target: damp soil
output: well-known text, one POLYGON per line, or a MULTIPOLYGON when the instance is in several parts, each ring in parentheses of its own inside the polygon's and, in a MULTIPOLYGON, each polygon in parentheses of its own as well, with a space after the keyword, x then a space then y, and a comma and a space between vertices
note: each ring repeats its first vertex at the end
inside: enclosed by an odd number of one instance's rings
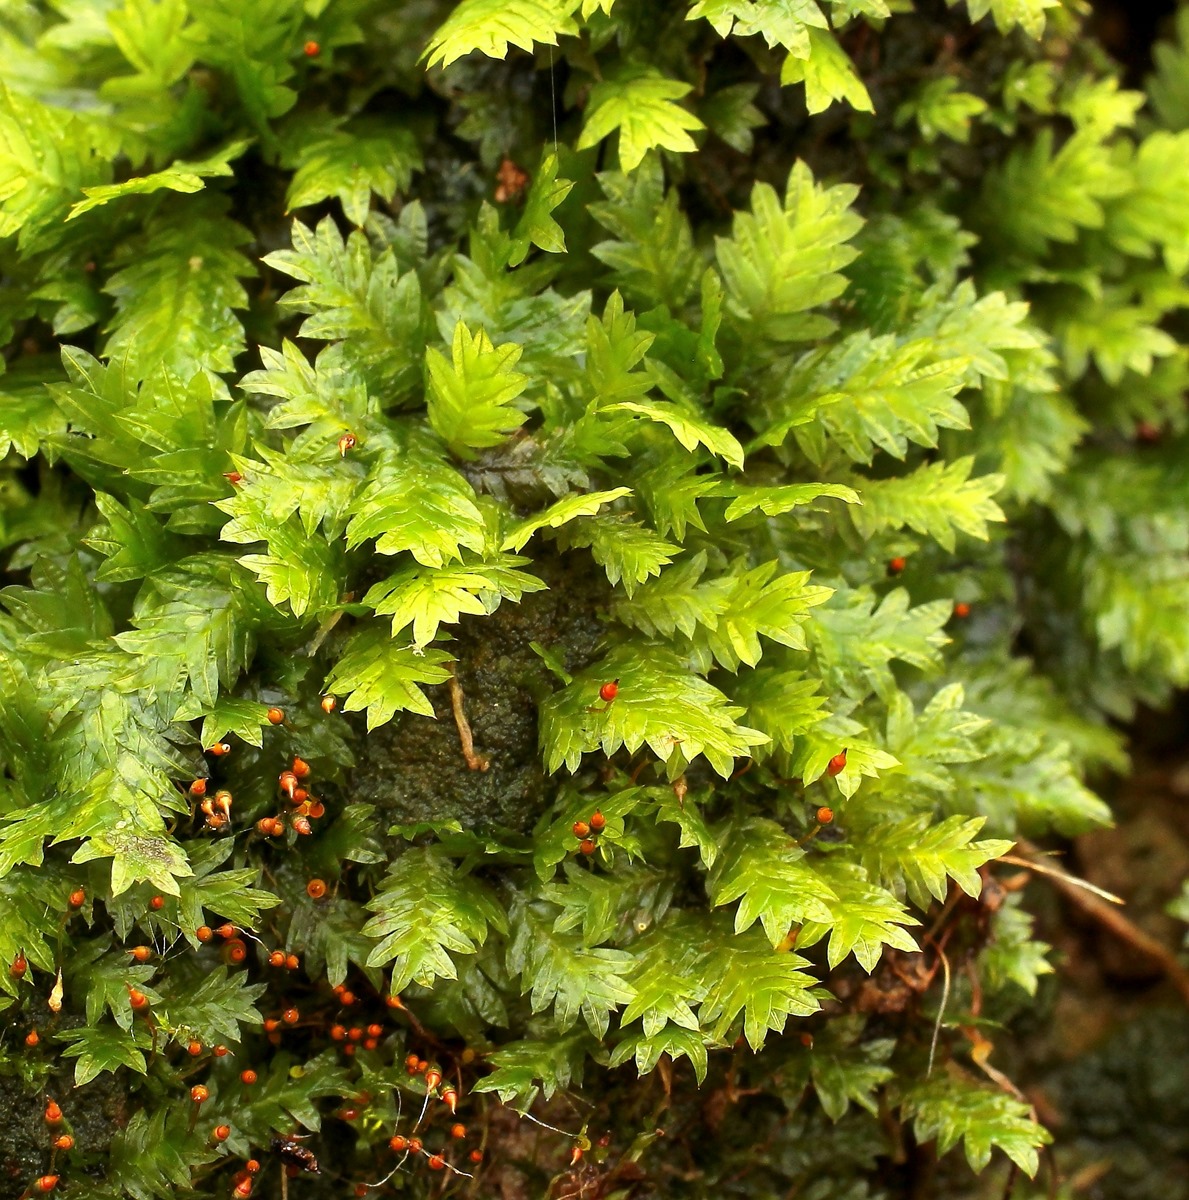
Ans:
POLYGON ((463 708, 473 734, 475 753, 487 760, 487 770, 471 770, 464 758, 447 684, 424 689, 436 713, 434 718, 409 713, 361 737, 357 745, 358 764, 345 782, 353 801, 374 804, 394 823, 458 821, 465 829, 526 831, 552 802, 562 779, 544 775, 538 739, 538 706, 558 684, 533 646, 533 642, 556 655, 571 674, 597 659, 605 627, 602 615, 610 592, 604 575, 586 554, 571 552, 565 556, 537 555, 531 568, 548 586, 548 590, 526 595, 519 604, 504 602, 492 615, 463 617, 448 648, 457 657, 455 672, 463 694, 463 708))

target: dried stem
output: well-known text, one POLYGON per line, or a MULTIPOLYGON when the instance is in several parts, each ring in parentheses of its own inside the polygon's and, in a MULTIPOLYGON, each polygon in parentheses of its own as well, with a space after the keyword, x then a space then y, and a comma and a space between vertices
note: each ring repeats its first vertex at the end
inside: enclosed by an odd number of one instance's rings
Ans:
POLYGON ((462 752, 469 770, 487 771, 490 766, 490 759, 475 752, 472 732, 463 707, 464 696, 452 664, 448 685, 454 718, 459 734, 462 752))
POLYGON ((1008 858, 1043 874, 1067 900, 1097 923, 1145 957, 1157 963, 1185 1002, 1189 1006, 1189 974, 1172 951, 1138 927, 1109 903, 1100 898, 1101 889, 1096 889, 1059 868, 1036 862, 1042 852, 1022 839, 1016 846, 1022 853, 1022 859, 1008 858))

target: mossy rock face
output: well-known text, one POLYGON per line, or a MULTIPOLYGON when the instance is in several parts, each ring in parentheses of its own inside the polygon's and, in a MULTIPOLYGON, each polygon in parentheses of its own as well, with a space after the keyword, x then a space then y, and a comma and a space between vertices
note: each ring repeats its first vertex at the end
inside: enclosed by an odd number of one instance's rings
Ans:
POLYGON ((599 611, 609 592, 605 576, 585 554, 536 556, 530 569, 549 585, 546 591, 526 595, 520 604, 504 602, 491 616, 462 618, 449 649, 457 656, 456 671, 477 754, 488 760, 488 770, 471 770, 464 759, 447 684, 424 689, 435 710, 435 719, 409 713, 359 739, 355 749, 357 765, 345 781, 350 800, 375 804, 394 824, 458 820, 464 828, 504 828, 526 832, 552 797, 558 785, 544 776, 538 740, 538 705, 557 684, 531 644, 535 642, 557 655, 571 673, 595 660, 604 629, 599 611))
MULTIPOLYGON (((71 1164, 103 1163, 109 1155, 113 1135, 128 1122, 129 1092, 127 1081, 120 1076, 102 1075, 82 1090, 73 1089, 72 1069, 54 1073, 38 1085, 15 1076, 0 1074, 0 1200, 17 1200, 37 1179, 50 1171, 52 1135, 43 1117, 47 1098, 55 1098, 63 1110, 64 1122, 62 1129, 73 1134, 76 1148, 71 1152, 71 1164)), ((56 1169, 62 1166, 60 1154, 56 1169)))
POLYGON ((1179 1010, 1153 1008, 1121 1028, 1097 1050, 1078 1059, 1062 1071, 1057 1080, 1057 1093, 1062 1113, 1064 1139, 1086 1164, 1109 1161, 1112 1167, 1094 1187, 1101 1200, 1171 1200, 1189 1195, 1189 1018, 1179 1010))

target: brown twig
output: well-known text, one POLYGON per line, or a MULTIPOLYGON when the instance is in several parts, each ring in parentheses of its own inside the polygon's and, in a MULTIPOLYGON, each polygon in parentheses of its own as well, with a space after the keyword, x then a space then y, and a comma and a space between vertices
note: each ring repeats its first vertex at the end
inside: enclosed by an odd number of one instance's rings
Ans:
MULTIPOLYGON (((1096 894, 1087 890, 1080 880, 1048 862, 1043 867, 1043 874, 1068 901, 1119 939, 1147 958, 1157 963, 1185 1002, 1189 1006, 1189 973, 1166 946, 1142 930, 1111 905, 1096 894)), ((1024 839, 1017 842, 1017 848, 1030 866, 1038 868, 1036 860, 1042 853, 1024 839)))
POLYGON ((455 723, 458 729, 463 756, 470 771, 487 771, 490 766, 490 759, 475 752, 472 732, 463 707, 464 696, 456 675, 454 665, 451 664, 448 686, 455 723))

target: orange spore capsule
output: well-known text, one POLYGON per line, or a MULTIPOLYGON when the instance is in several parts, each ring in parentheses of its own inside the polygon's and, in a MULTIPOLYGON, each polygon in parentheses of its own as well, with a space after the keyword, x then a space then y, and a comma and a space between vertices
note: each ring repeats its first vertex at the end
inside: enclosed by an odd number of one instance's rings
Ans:
POLYGON ((395 1152, 402 1152, 408 1148, 408 1139, 402 1135, 395 1135, 389 1141, 389 1147, 395 1152))
POLYGON ((576 821, 572 827, 572 832, 575 837, 581 839, 588 838, 591 831, 591 827, 587 822, 581 821, 576 821))
POLYGON ((239 964, 246 960, 248 952, 246 944, 240 940, 236 939, 226 944, 224 952, 228 961, 234 964, 239 964))
POLYGON ((228 743, 216 743, 207 749, 209 753, 217 757, 225 756, 230 752, 231 748, 228 743))
POLYGON ((475 1149, 469 1152, 470 1161, 477 1164, 482 1161, 483 1155, 482 1150, 475 1149))
POLYGON ((362 1043, 365 1050, 373 1051, 377 1049, 379 1045, 379 1040, 375 1038, 369 1037, 362 1043))
POLYGON ((815 815, 817 823, 821 825, 827 825, 833 822, 834 818, 834 814, 832 809, 826 806, 818 807, 815 815))
POLYGON ((309 776, 311 769, 308 763, 299 757, 295 756, 292 766, 292 773, 299 779, 304 779, 309 776))
POLYGON ((214 1046, 212 1052, 215 1057, 220 1058, 226 1056, 229 1052, 227 1045, 219 1044, 214 1046))
POLYGON ((899 556, 895 556, 889 561, 887 567, 888 573, 894 576, 903 572, 906 566, 906 558, 899 556))
POLYGON ((203 1085, 199 1084, 193 1086, 190 1091, 190 1095, 193 1102, 197 1104, 204 1103, 209 1097, 209 1090, 203 1085))
POLYGON ((43 1193, 48 1193, 54 1189, 60 1177, 57 1175, 43 1175, 37 1179, 35 1186, 37 1190, 43 1193))
POLYGON ((246 1161, 244 1169, 250 1174, 254 1174, 260 1171, 261 1165, 259 1161, 254 1159, 250 1159, 246 1161))
POLYGON ((214 1139, 221 1142, 230 1138, 231 1130, 230 1126, 223 1124, 215 1127, 213 1133, 214 1139))
POLYGON ((604 701, 608 703, 612 702, 617 697, 619 688, 619 680, 615 679, 602 685, 599 691, 600 698, 604 701))
POLYGON ((456 1123, 450 1127, 450 1133, 453 1138, 460 1139, 465 1138, 467 1133, 466 1127, 460 1123, 456 1123))
POLYGON ((431 1091, 437 1088, 440 1083, 442 1078, 441 1073, 437 1068, 431 1068, 425 1072, 425 1079, 427 1090, 431 1091))
POLYGON ((321 706, 324 712, 331 713, 337 708, 337 698, 331 694, 327 694, 322 697, 321 702, 321 706))
POLYGON ((285 1024, 293 1025, 297 1023, 300 1018, 299 1009, 292 1007, 285 1010, 282 1014, 282 1019, 285 1024))
POLYGON ((310 39, 305 42, 303 48, 303 52, 305 56, 311 58, 316 57, 320 54, 321 50, 320 44, 315 40, 310 39))
POLYGON ((597 809, 592 815, 590 819, 590 829, 596 833, 602 832, 606 825, 606 817, 597 809))
POLYGON ((76 909, 80 908, 84 905, 86 898, 86 894, 84 889, 78 888, 70 894, 68 901, 71 908, 76 909))
POLYGON ((440 1170, 444 1169, 445 1163, 444 1157, 438 1153, 428 1158, 428 1164, 431 1169, 436 1170, 440 1170))
POLYGON ((292 825, 293 829, 300 835, 310 835, 312 832, 312 827, 307 817, 300 815, 293 818, 292 825))
POLYGON ((408 1148, 411 1153, 419 1154, 422 1150, 423 1146, 422 1140, 417 1137, 410 1137, 408 1148))
POLYGON ((253 1086, 257 1081, 258 1077, 256 1072, 249 1068, 241 1072, 241 1082, 247 1086, 253 1086))
POLYGON ((297 970, 300 965, 300 960, 298 956, 294 954, 287 954, 285 961, 285 967, 289 970, 297 970))
POLYGON ((10 975, 14 978, 19 979, 23 977, 26 973, 28 968, 28 963, 23 951, 18 951, 11 964, 9 970, 10 975))
POLYGON ((202 925, 195 930, 195 935, 198 940, 203 943, 210 942, 215 934, 210 926, 202 925))
POLYGON ((137 989, 128 987, 130 1006, 135 1010, 139 1010, 145 1008, 149 1003, 146 995, 137 989))
POLYGON ((285 954, 279 950, 275 950, 269 954, 269 965, 279 968, 284 966, 285 962, 285 954))
POLYGON ((847 749, 845 748, 830 759, 826 769, 827 773, 830 777, 834 777, 841 773, 846 767, 847 763, 847 749))
POLYGON ((219 937, 226 939, 231 939, 235 937, 238 932, 237 927, 231 923, 225 923, 215 930, 219 937))
POLYGON ((280 725, 284 722, 285 716, 284 710, 278 707, 270 707, 266 712, 267 719, 272 725, 276 726, 280 725))
POLYGON ((133 959, 137 962, 142 963, 146 962, 151 957, 152 951, 150 947, 146 945, 139 945, 129 949, 128 952, 133 959))
POLYGON ((320 819, 325 813, 325 805, 320 801, 315 801, 309 805, 308 816, 314 819, 320 819))
POLYGON ((201 1055, 203 1048, 201 1041, 195 1039, 188 1042, 187 1050, 190 1056, 195 1057, 201 1055))
POLYGON ((345 457, 348 452, 356 447, 357 440, 354 434, 348 432, 339 438, 338 443, 338 447, 341 457, 345 457))
POLYGON ((307 884, 306 890, 309 897, 316 900, 324 897, 327 890, 327 884, 321 879, 316 878, 309 881, 307 884))
POLYGON ((263 1023, 264 1030, 268 1033, 274 1032, 280 1028, 281 1021, 276 1018, 266 1018, 263 1023))
POLYGON ((582 854, 588 856, 594 854, 596 847, 596 843, 589 838, 582 841, 579 846, 579 849, 582 854))
POLYGON ((26 1045, 27 1046, 32 1048, 38 1045, 40 1041, 40 1037, 38 1031, 34 1029, 27 1033, 24 1040, 26 1045))
POLYGON ((159 911, 165 906, 165 900, 163 896, 159 895, 154 895, 150 901, 150 907, 155 911, 159 911))
POLYGON ((953 613, 956 618, 965 619, 969 617, 971 610, 970 604, 963 602, 957 602, 954 606, 953 613))
POLYGON ((62 1110, 55 1100, 50 1099, 47 1102, 44 1112, 44 1118, 46 1123, 50 1125, 56 1125, 61 1123, 63 1118, 62 1110))
POLYGON ((74 1147, 74 1137, 68 1133, 63 1133, 56 1138, 53 1144, 56 1150, 68 1151, 74 1147))

